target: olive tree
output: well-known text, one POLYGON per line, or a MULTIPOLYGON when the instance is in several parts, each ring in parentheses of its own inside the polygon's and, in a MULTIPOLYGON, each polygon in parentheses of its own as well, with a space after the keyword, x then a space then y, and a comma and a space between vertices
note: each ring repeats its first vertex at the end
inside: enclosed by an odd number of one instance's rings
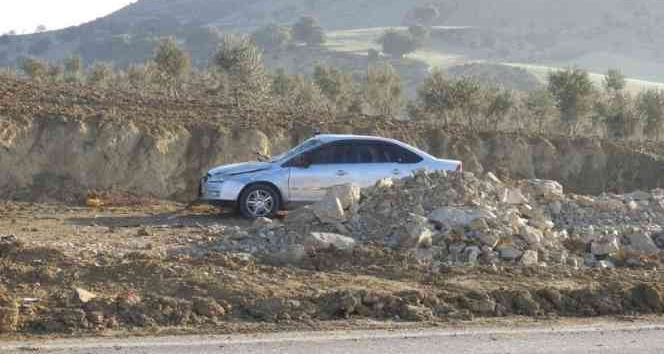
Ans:
POLYGON ((233 94, 236 104, 240 104, 242 99, 247 98, 259 98, 263 96, 269 86, 262 58, 262 53, 248 35, 225 35, 212 60, 212 65, 220 74, 228 76, 229 87, 233 94))
POLYGON ((387 31, 379 38, 378 43, 382 45, 382 51, 396 58, 401 58, 405 55, 414 51, 418 48, 418 41, 409 33, 404 33, 391 29, 387 31))
POLYGON ((402 89, 400 76, 391 64, 387 63, 370 65, 367 72, 366 80, 363 86, 363 92, 364 100, 374 113, 386 117, 397 117, 403 105, 402 89))
POLYGON ((177 96, 178 92, 178 88, 190 70, 190 60, 189 56, 177 43, 173 37, 168 37, 160 40, 155 49, 153 60, 155 64, 158 83, 164 85, 167 90, 172 94, 177 96))
POLYGON ((252 34, 252 38, 257 45, 267 51, 273 51, 283 49, 288 43, 292 41, 292 29, 288 26, 274 24, 270 24, 259 29, 252 34))
POLYGON ((320 25, 317 19, 307 16, 306 17, 302 17, 294 24, 292 29, 293 39, 297 41, 306 43, 308 45, 318 45, 322 44, 326 41, 326 37, 323 29, 320 25))
POLYGON ((29 57, 22 60, 21 64, 21 68, 23 71, 31 80, 38 81, 42 80, 45 76, 47 72, 48 68, 48 64, 45 60, 36 58, 29 57))
POLYGON ((560 112, 561 118, 568 128, 569 134, 576 134, 580 121, 586 117, 592 108, 592 98, 594 91, 593 85, 590 79, 588 72, 577 68, 569 68, 569 69, 553 72, 549 74, 549 82, 548 87, 560 112))

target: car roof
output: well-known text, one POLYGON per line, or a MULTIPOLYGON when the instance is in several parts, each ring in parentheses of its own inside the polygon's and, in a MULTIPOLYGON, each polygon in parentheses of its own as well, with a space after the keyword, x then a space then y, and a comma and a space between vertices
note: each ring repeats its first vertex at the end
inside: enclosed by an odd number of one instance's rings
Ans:
POLYGON ((382 137, 361 135, 345 134, 317 134, 314 138, 319 140, 325 143, 336 141, 347 140, 365 140, 382 141, 394 143, 407 149, 417 153, 422 156, 433 158, 433 156, 418 148, 395 139, 386 138, 382 137))
POLYGON ((340 140, 371 140, 380 141, 399 142, 399 141, 392 139, 374 136, 357 135, 349 134, 319 134, 314 137, 321 140, 321 141, 328 142, 340 140))

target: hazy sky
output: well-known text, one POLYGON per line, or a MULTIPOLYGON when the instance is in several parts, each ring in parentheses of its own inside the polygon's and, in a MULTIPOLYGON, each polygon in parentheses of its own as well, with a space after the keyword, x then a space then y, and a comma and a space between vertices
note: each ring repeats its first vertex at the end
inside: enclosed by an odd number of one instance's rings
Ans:
POLYGON ((0 0, 2 7, 0 14, 0 35, 14 29, 17 33, 28 32, 34 32, 38 25, 43 24, 49 29, 57 29, 80 24, 109 14, 137 0, 0 0))

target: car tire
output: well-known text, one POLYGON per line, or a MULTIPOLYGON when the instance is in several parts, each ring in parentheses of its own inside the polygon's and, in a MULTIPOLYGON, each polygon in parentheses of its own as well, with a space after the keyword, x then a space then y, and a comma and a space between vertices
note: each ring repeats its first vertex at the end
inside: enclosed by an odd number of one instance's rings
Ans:
POLYGON ((281 208, 281 197, 277 190, 272 186, 265 184, 256 184, 248 187, 242 192, 238 200, 239 206, 239 210, 242 216, 249 219, 254 219, 262 217, 273 218, 281 208))

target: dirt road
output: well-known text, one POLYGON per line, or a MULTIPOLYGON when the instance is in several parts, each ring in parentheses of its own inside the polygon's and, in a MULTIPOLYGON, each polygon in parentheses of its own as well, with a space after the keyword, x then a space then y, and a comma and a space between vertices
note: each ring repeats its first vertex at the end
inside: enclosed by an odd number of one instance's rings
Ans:
POLYGON ((664 343, 664 326, 643 323, 627 325, 613 323, 594 326, 569 326, 553 328, 505 329, 467 329, 400 331, 367 331, 247 335, 235 336, 208 336, 91 340, 63 340, 48 342, 17 342, 0 345, 0 351, 4 353, 23 353, 27 351, 70 353, 113 353, 176 354, 197 353, 286 353, 295 354, 316 352, 321 353, 380 354, 404 353, 408 352, 421 354, 432 353, 478 354, 491 353, 529 353, 533 354, 556 353, 600 353, 604 354, 621 353, 660 353, 664 343))

